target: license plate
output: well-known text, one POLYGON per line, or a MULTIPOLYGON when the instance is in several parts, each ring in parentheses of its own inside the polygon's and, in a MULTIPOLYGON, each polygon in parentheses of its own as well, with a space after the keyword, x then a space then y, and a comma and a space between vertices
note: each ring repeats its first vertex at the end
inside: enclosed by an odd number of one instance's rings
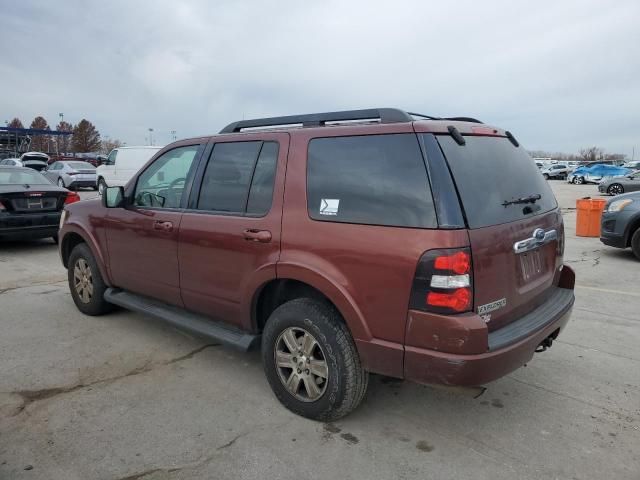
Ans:
POLYGON ((27 199, 27 208, 30 209, 42 209, 43 207, 43 203, 41 198, 31 198, 27 199))
POLYGON ((519 255, 521 267, 522 276, 525 281, 528 281, 537 277, 544 271, 544 265, 540 250, 534 250, 523 254, 519 255))

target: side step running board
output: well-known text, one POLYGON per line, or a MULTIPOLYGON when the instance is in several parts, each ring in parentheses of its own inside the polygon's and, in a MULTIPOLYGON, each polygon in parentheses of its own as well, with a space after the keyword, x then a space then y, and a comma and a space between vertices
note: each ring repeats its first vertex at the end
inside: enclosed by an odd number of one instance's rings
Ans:
POLYGON ((177 328, 198 336, 210 339, 246 352, 259 343, 260 336, 249 334, 241 330, 213 320, 201 315, 186 311, 177 307, 165 304, 159 301, 118 289, 108 288, 104 294, 104 299, 110 303, 120 306, 126 309, 153 316, 177 328))

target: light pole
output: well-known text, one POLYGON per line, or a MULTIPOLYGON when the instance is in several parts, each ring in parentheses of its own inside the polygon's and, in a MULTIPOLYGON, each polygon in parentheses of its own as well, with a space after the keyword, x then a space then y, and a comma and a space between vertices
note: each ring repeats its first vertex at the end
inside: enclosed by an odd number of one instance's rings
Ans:
POLYGON ((153 145, 153 133, 154 129, 152 128, 148 128, 149 134, 149 142, 152 147, 153 145))
MULTIPOLYGON (((56 143, 58 154, 59 156, 59 150, 60 150, 59 146, 61 139, 63 142, 63 149, 67 151, 66 144, 66 139, 63 135, 62 137, 58 136, 56 143)), ((60 119, 60 123, 63 129, 64 129, 64 124, 63 126, 64 118, 64 113, 60 112, 59 115, 60 119)), ((64 131, 66 130, 61 130, 64 131)))
POLYGON ((172 130, 171 132, 172 136, 172 140, 175 141, 177 139, 176 134, 177 133, 176 130, 172 130))

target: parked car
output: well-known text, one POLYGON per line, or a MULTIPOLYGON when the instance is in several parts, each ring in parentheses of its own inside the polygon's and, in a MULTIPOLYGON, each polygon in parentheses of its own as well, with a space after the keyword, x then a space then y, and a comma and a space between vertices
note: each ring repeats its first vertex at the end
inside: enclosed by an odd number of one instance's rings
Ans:
POLYGON ((598 183, 605 177, 613 178, 624 176, 632 172, 628 169, 611 165, 597 164, 589 167, 585 166, 579 167, 572 172, 567 177, 567 181, 570 183, 580 184, 587 183, 598 183))
POLYGON ((217 135, 175 142, 159 151, 125 186, 107 188, 101 200, 91 200, 68 206, 62 217, 60 251, 68 276, 71 295, 80 312, 90 315, 106 314, 115 305, 152 315, 180 328, 246 351, 261 342, 265 373, 277 398, 296 414, 326 422, 344 416, 361 402, 366 392, 369 372, 430 384, 479 386, 505 375, 530 361, 535 351, 547 349, 567 323, 574 300, 574 272, 563 263, 564 231, 562 216, 552 190, 512 134, 467 118, 415 120, 413 115, 397 109, 372 109, 241 121, 230 124, 217 135))
POLYGON ((61 212, 64 206, 79 200, 79 196, 75 193, 54 185, 40 173, 30 168, 7 166, 0 169, 0 239, 29 238, 41 238, 52 237, 56 242, 61 212))
POLYGON ((43 172, 46 177, 54 183, 63 188, 76 189, 83 187, 90 187, 97 191, 96 174, 96 168, 88 162, 80 161, 57 161, 52 164, 43 172))
POLYGON ((0 160, 0 166, 22 167, 23 165, 20 159, 18 158, 5 158, 7 159, 0 160))
POLYGON ((550 166, 541 170, 542 175, 546 179, 557 178, 564 179, 567 177, 569 170, 568 166, 564 164, 554 164, 550 166))
POLYGON ((104 188, 111 186, 124 186, 145 163, 156 153, 163 147, 156 146, 138 146, 136 147, 120 147, 112 150, 103 164, 98 167, 96 172, 97 178, 97 187, 100 194, 102 194, 104 188))
POLYGON ((28 152, 21 155, 20 160, 22 162, 22 166, 26 167, 31 168, 37 171, 41 171, 46 169, 48 165, 49 157, 47 154, 39 152, 28 152))
POLYGON ((634 192, 616 196, 615 198, 608 200, 603 212, 601 222, 601 242, 609 246, 625 249, 630 247, 638 260, 640 260, 640 192, 634 192))
POLYGON ((633 170, 640 170, 640 161, 631 161, 621 165, 625 168, 627 168, 633 170))
POLYGON ((640 171, 635 171, 623 177, 616 177, 603 179, 598 185, 598 189, 600 193, 606 193, 610 195, 619 195, 627 192, 640 191, 640 171))
POLYGON ((544 168, 544 164, 540 162, 536 162, 536 165, 538 169, 542 169, 544 168))

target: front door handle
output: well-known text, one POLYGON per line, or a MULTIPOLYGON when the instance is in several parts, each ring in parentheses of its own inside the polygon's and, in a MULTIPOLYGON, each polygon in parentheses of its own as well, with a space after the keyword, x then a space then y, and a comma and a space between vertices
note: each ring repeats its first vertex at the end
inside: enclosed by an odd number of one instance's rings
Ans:
POLYGON ((245 240, 257 242, 268 243, 271 241, 272 237, 271 232, 267 230, 247 229, 243 233, 245 240))
POLYGON ((153 225, 154 230, 159 230, 167 232, 171 232, 173 229, 173 223, 169 221, 166 221, 156 220, 153 225))

